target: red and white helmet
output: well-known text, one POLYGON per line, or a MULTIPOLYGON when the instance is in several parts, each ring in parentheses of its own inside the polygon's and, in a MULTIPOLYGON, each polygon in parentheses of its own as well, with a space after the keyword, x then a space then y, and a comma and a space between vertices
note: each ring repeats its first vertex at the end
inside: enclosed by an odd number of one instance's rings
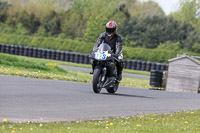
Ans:
POLYGON ((107 21, 106 28, 106 33, 109 35, 107 36, 111 36, 115 34, 116 34, 117 28, 117 23, 114 21, 109 21, 108 23, 107 21))

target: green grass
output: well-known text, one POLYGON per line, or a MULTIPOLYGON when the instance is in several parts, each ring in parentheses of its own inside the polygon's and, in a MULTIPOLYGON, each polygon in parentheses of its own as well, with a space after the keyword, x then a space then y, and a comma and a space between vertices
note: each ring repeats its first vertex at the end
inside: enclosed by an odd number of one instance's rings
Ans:
MULTIPOLYGON (((89 73, 73 71, 69 70, 65 70, 57 66, 60 64, 64 65, 79 66, 80 64, 71 63, 56 61, 51 60, 37 59, 26 57, 3 54, 0 53, 0 74, 7 75, 15 75, 25 77, 35 78, 44 79, 63 80, 70 81, 84 82, 88 83, 92 83, 92 77, 89 73)), ((124 86, 142 88, 150 88, 149 84, 149 80, 133 78, 125 77, 123 77, 123 79, 121 83, 120 82, 120 86, 124 86)), ((87 65, 83 65, 81 66, 85 66, 87 65)))
POLYGON ((42 79, 46 79, 65 80, 70 81, 87 82, 91 82, 91 78, 85 78, 85 74, 84 73, 80 73, 78 72, 65 70, 59 67, 58 67, 56 63, 49 62, 47 61, 34 59, 26 57, 17 56, 4 54, 0 54, 0 74, 9 75, 16 75, 24 77, 38 78, 42 79))
POLYGON ((140 71, 127 69, 124 69, 123 72, 128 73, 134 74, 145 75, 150 76, 150 72, 144 71, 140 71))
POLYGON ((130 117, 114 118, 105 119, 101 120, 83 121, 56 122, 52 122, 46 123, 41 122, 35 123, 31 122, 21 123, 17 123, 3 122, 3 118, 1 121, 0 126, 0 132, 3 133, 39 133, 152 133, 150 132, 157 133, 200 133, 200 110, 191 112, 189 111, 185 112, 181 112, 169 114, 152 114, 137 116, 130 117))
MULTIPOLYGON (((38 60, 45 61, 53 63, 56 63, 60 65, 64 65, 78 67, 87 68, 92 69, 91 65, 86 64, 82 64, 67 62, 58 61, 50 60, 40 59, 38 60)), ((150 76, 150 72, 146 71, 140 71, 136 70, 124 69, 123 72, 126 73, 134 74, 145 75, 150 76)))
MULTIPOLYGON (((12 65, 16 66, 16 63, 18 67, 20 65, 24 65, 22 66, 26 68, 31 68, 35 67, 38 68, 35 65, 35 63, 39 65, 40 64, 44 64, 51 63, 59 65, 64 65, 78 67, 87 68, 91 69, 92 68, 91 65, 85 64, 81 64, 69 62, 58 61, 54 60, 42 59, 26 57, 21 56, 9 55, 0 53, 0 64, 5 64, 5 61, 7 65, 14 66, 12 65), (19 60, 17 57, 20 57, 24 62, 23 63, 18 61, 19 60), (25 61, 28 59, 28 60, 26 63, 25 61), (15 61, 16 59, 16 57, 17 59, 17 61, 15 61)), ((145 71, 141 71, 126 69, 125 69, 122 71, 126 73, 137 74, 150 76, 150 72, 145 71)), ((42 68, 44 68, 43 66, 42 68)))
POLYGON ((39 70, 45 72, 54 71, 52 72, 60 73, 58 72, 63 73, 63 72, 67 73, 68 72, 60 68, 55 65, 55 66, 46 64, 44 61, 34 60, 33 60, 30 58, 23 57, 11 55, 4 54, 0 54, 0 62, 1 66, 12 66, 23 69, 34 70, 39 70))
MULTIPOLYGON (((50 60, 46 60, 46 61, 59 64, 60 65, 64 65, 78 67, 87 68, 92 69, 91 65, 83 64, 73 63, 69 62, 65 62, 50 60)), ((145 75, 150 76, 150 72, 145 71, 141 71, 126 69, 124 69, 123 72, 126 73, 134 74, 145 75)), ((43 60, 45 59, 41 59, 39 60, 43 60)))

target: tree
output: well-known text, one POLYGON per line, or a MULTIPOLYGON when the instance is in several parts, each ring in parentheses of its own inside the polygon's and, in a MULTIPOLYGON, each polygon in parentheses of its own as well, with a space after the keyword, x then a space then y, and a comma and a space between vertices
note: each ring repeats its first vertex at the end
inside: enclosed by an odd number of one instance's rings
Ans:
POLYGON ((38 29, 40 25, 40 20, 37 18, 36 18, 34 13, 31 13, 30 15, 24 10, 19 12, 18 12, 9 16, 6 23, 10 26, 14 26, 13 27, 18 25, 19 23, 23 25, 29 32, 31 34, 35 33, 38 29))
POLYGON ((4 22, 3 23, 6 21, 8 16, 7 11, 8 9, 11 5, 6 2, 0 2, 0 22, 4 22))
POLYGON ((197 30, 200 34, 200 24, 199 26, 200 20, 200 0, 180 0, 179 4, 180 6, 178 11, 171 14, 172 17, 173 15, 176 19, 187 22, 188 23, 190 23, 197 28, 197 30))
POLYGON ((165 14, 163 10, 158 4, 158 3, 151 1, 147 1, 149 2, 144 2, 141 6, 141 10, 139 16, 141 18, 152 17, 156 16, 163 17, 165 16, 165 14))
POLYGON ((96 42, 97 39, 100 33, 105 31, 105 24, 110 20, 116 21, 118 24, 118 25, 125 20, 127 14, 125 15, 124 15, 126 11, 123 9, 122 8, 120 12, 118 5, 119 1, 114 0, 110 0, 109 2, 102 0, 104 1, 93 0, 96 1, 93 6, 95 7, 91 12, 91 16, 90 16, 88 21, 87 23, 87 27, 84 32, 84 36, 87 40, 92 42, 96 42))
POLYGON ((46 32, 50 32, 52 36, 53 35, 57 35, 61 33, 62 32, 61 27, 61 23, 62 15, 61 13, 57 13, 57 12, 53 10, 49 12, 49 14, 43 18, 42 23, 44 25, 42 25, 46 31, 46 32))
MULTIPOLYGON (((148 17, 144 19, 143 19, 136 17, 133 18, 124 22, 122 26, 124 28, 119 28, 121 33, 125 39, 129 39, 125 41, 131 44, 127 44, 125 45, 132 46, 137 47, 137 46, 141 47, 150 48, 157 48, 160 44, 164 44, 167 42, 175 43, 180 42, 180 49, 186 49, 191 51, 195 51, 193 46, 195 43, 195 47, 197 47, 197 43, 199 44, 200 35, 196 32, 194 27, 190 24, 186 23, 187 22, 178 21, 172 17, 165 17, 165 18, 157 16, 153 16, 155 17, 148 17), (132 41, 134 43, 130 43, 132 41)), ((166 44, 169 45, 169 43, 166 44)))
POLYGON ((62 20, 62 24, 61 26, 62 32, 66 34, 66 36, 71 37, 69 38, 83 37, 83 30, 85 29, 88 19, 89 18, 84 18, 83 14, 81 12, 80 14, 75 12, 76 11, 71 10, 67 11, 64 15, 64 16, 62 20))

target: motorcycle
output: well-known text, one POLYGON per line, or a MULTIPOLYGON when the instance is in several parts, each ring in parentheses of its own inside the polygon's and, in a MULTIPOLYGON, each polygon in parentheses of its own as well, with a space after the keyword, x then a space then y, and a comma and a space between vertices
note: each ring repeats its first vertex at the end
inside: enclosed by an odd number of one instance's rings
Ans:
POLYGON ((117 74, 116 61, 118 60, 115 56, 114 58, 114 54, 109 45, 105 43, 102 43, 98 48, 93 51, 90 57, 91 57, 93 65, 93 89, 94 93, 100 93, 103 87, 104 88, 106 89, 108 93, 114 93, 118 90, 119 82, 117 79, 117 74))

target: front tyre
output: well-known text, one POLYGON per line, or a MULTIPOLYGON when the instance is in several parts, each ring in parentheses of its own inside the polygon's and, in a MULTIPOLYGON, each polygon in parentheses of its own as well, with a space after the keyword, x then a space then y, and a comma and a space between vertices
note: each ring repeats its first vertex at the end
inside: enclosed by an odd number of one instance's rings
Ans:
POLYGON ((93 75, 93 89, 94 93, 99 93, 101 91, 100 82, 100 74, 101 70, 99 69, 95 69, 93 75))
POLYGON ((113 93, 114 94, 118 89, 119 83, 116 83, 114 86, 114 87, 107 89, 108 94, 109 93, 113 93))

